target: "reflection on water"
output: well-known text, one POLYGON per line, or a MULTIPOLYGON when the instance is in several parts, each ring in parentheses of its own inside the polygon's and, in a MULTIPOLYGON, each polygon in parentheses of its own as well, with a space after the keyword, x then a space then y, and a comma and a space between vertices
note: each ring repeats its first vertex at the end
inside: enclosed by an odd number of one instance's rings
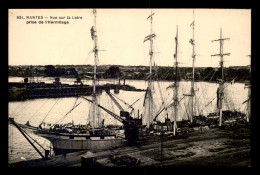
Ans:
MULTIPOLYGON (((8 162, 11 163, 17 162, 22 160, 25 158, 26 160, 35 159, 41 158, 41 157, 37 152, 24 137, 17 129, 15 126, 9 124, 9 136, 8 142, 9 146, 8 153, 8 162), (13 133, 12 136, 10 134, 13 133)), ((45 148, 43 149, 50 150, 51 145, 49 141, 44 138, 38 136, 31 133, 30 130, 26 130, 26 132, 36 140, 40 144, 45 148)), ((44 156, 44 150, 40 147, 37 144, 36 146, 41 152, 44 156)))
MULTIPOLYGON (((64 98, 49 98, 28 100, 19 102, 9 102, 9 117, 13 117, 17 123, 24 124, 29 121, 32 126, 38 126, 43 121, 47 123, 55 123, 66 115, 62 123, 70 122, 73 120, 74 124, 87 124, 88 122, 90 103, 82 98, 70 97, 64 98), (80 105, 67 115, 67 114, 76 103, 80 105)), ((195 85, 196 94, 194 111, 198 114, 203 114, 205 115, 216 110, 216 91, 218 87, 218 84, 205 82, 196 82, 195 85)), ((32 147, 15 127, 11 126, 8 131, 13 130, 13 137, 9 137, 9 147, 13 147, 12 152, 9 148, 9 161, 10 163, 18 161, 23 157, 28 160, 29 159, 41 158, 37 152, 32 147)), ((242 104, 247 98, 248 89, 245 89, 243 83, 235 83, 234 85, 226 84, 227 88, 225 90, 226 93, 224 103, 226 109, 234 109, 243 111, 246 104, 242 104)), ((173 82, 167 81, 160 81, 158 82, 154 82, 153 92, 154 102, 156 106, 154 111, 157 112, 163 107, 172 103, 174 89, 168 86, 173 85, 173 82)), ((143 105, 145 92, 124 91, 120 90, 119 94, 114 94, 113 90, 111 93, 118 97, 122 101, 118 101, 124 109, 130 111, 131 109, 126 103, 134 106, 133 116, 137 117, 138 109, 140 114, 143 114, 145 110, 143 105)), ((179 96, 180 102, 177 120, 187 119, 190 110, 186 107, 189 105, 189 96, 183 98, 183 94, 189 94, 190 88, 190 82, 186 81, 181 81, 179 84, 179 96)), ((105 92, 97 97, 100 105, 119 115, 119 110, 117 107, 105 92)), ((103 111, 100 110, 100 116, 99 121, 105 119, 104 125, 111 124, 122 125, 121 123, 103 111)), ((126 80, 126 84, 142 89, 146 89, 147 85, 147 82, 142 80, 126 80)), ((31 136, 44 146, 44 148, 49 149, 50 145, 49 141, 43 138, 39 137, 28 131, 31 136)), ((61 83, 73 84, 76 79, 61 78, 61 83)), ((23 78, 15 77, 9 77, 9 82, 16 82, 23 81, 23 78)), ((99 84, 112 83, 117 83, 117 80, 101 80, 99 84)), ((53 78, 39 78, 40 80, 49 83, 53 83, 53 78)), ((169 118, 172 119, 173 115, 173 108, 168 108, 167 111, 169 118)), ((163 121, 166 115, 167 115, 165 110, 157 119, 163 121)), ((90 85, 93 83, 90 80, 83 82, 90 85)), ((89 95, 87 98, 92 99, 89 95)), ((44 153, 42 149, 40 150, 44 153)))

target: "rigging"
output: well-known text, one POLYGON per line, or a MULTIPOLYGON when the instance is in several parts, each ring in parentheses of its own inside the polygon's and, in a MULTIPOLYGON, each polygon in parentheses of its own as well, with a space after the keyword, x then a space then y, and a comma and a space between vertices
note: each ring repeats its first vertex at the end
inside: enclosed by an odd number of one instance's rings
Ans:
POLYGON ((219 92, 218 103, 219 105, 218 104, 219 116, 219 126, 223 125, 222 124, 222 109, 223 93, 224 76, 223 65, 223 56, 228 56, 231 54, 229 53, 223 53, 223 43, 225 40, 229 40, 231 38, 222 38, 222 27, 220 30, 220 39, 214 40, 212 42, 218 41, 220 44, 220 53, 218 54, 210 55, 213 56, 220 56, 220 60, 221 76, 221 81, 219 83, 219 92))

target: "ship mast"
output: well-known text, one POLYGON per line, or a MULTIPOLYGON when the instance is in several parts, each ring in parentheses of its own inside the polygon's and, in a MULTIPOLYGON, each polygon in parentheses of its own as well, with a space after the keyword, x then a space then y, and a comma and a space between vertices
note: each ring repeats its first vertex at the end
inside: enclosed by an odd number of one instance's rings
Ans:
POLYGON ((178 86, 179 86, 178 83, 178 79, 177 81, 178 75, 178 63, 177 59, 178 53, 178 25, 177 28, 175 40, 176 45, 175 48, 175 52, 174 56, 175 62, 175 86, 174 84, 175 90, 175 94, 173 99, 174 101, 174 128, 173 127, 174 137, 176 134, 177 125, 176 121, 178 113, 178 86))
POLYGON ((223 53, 223 48, 224 40, 228 40, 231 38, 222 38, 222 27, 220 30, 220 39, 215 40, 211 41, 214 42, 216 41, 220 42, 220 52, 219 54, 211 55, 212 56, 220 56, 220 60, 221 76, 221 81, 219 83, 218 96, 219 94, 218 101, 219 118, 219 126, 223 125, 222 124, 222 110, 223 94, 224 77, 223 64, 223 58, 224 56, 228 56, 231 54, 229 53, 223 53))
POLYGON ((192 75, 191 88, 190 92, 191 94, 190 98, 191 104, 191 113, 190 120, 191 124, 193 122, 194 112, 194 95, 195 97, 194 88, 194 82, 195 70, 194 66, 196 54, 195 56, 195 43, 194 34, 195 26, 194 13, 194 9, 193 11, 193 21, 191 25, 193 30, 192 35, 192 40, 191 38, 190 42, 192 45, 192 75))
MULTIPOLYGON (((152 67, 153 51, 153 40, 151 37, 150 42, 150 53, 149 51, 150 57, 150 65, 149 80, 148 84, 149 90, 149 110, 148 114, 149 118, 148 120, 149 124, 151 123, 152 113, 151 111, 152 107, 152 98, 151 93, 152 95, 151 91, 152 93, 152 67)), ((152 15, 153 15, 151 10, 150 20, 151 24, 150 34, 152 35, 153 30, 152 26, 153 28, 152 23, 153 18, 152 15)))
POLYGON ((151 18, 150 19, 150 35, 146 36, 144 40, 144 42, 148 40, 150 41, 150 49, 149 53, 150 57, 150 66, 149 75, 147 95, 148 95, 148 113, 147 124, 150 125, 152 121, 152 110, 153 106, 152 93, 152 67, 153 53, 153 40, 156 35, 153 32, 153 16, 154 14, 151 10, 151 14, 147 19, 151 18))
POLYGON ((94 50, 93 48, 94 55, 94 71, 93 86, 92 101, 93 99, 92 118, 92 122, 91 126, 92 126, 93 132, 94 134, 94 128, 96 127, 95 118, 95 117, 97 113, 97 108, 96 91, 96 76, 97 66, 98 52, 97 45, 97 41, 98 37, 97 39, 96 28, 96 13, 97 15, 96 9, 93 9, 94 19, 94 25, 91 29, 91 35, 94 42, 94 50))

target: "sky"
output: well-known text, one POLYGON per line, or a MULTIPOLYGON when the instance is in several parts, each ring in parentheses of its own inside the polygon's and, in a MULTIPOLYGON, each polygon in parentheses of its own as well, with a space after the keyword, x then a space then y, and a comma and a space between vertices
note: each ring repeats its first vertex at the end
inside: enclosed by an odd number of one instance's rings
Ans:
MULTIPOLYGON (((223 37, 231 39, 224 42, 224 53, 231 53, 230 56, 224 56, 224 66, 245 66, 250 65, 250 57, 246 56, 251 54, 251 9, 194 9, 194 15, 193 17, 193 9, 152 9, 153 14, 153 31, 156 35, 154 42, 154 63, 159 66, 174 66, 175 39, 177 26, 178 30, 179 50, 178 54, 179 66, 192 66, 192 47, 189 41, 192 36, 192 29, 190 25, 194 17, 195 21, 195 51, 197 56, 195 62, 195 66, 200 67, 218 67, 220 58, 210 56, 219 53, 219 42, 210 42, 220 37, 220 28, 222 28, 223 37)), ((9 65, 79 65, 94 64, 93 41, 91 38, 90 30, 93 25, 94 17, 91 9, 9 9, 8 30, 8 59, 9 65), (61 21, 69 21, 69 24, 26 24, 26 21, 41 21, 38 19, 17 19, 17 16, 43 16, 43 21, 50 19, 50 16, 70 16, 72 19, 65 19, 61 21), (83 19, 74 19, 78 16, 83 19)), ((150 20, 146 19, 151 13, 151 9, 97 9, 97 29, 99 53, 99 65, 142 65, 149 66, 149 41, 143 42, 145 37, 150 34, 150 20)))

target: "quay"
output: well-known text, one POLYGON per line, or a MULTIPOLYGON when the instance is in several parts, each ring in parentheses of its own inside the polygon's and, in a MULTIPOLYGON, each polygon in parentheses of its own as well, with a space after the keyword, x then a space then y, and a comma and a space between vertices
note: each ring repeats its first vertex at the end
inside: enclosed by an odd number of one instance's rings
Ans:
MULTIPOLYGON (((193 132, 175 136, 149 136, 144 140, 140 141, 138 145, 133 147, 123 146, 116 149, 102 150, 92 152, 95 158, 95 164, 88 166, 115 167, 158 167, 162 166, 169 167, 187 167, 202 166, 207 167, 211 166, 224 167, 250 167, 251 163, 250 154, 251 150, 250 143, 251 145, 250 136, 250 125, 238 125, 233 125, 227 126, 224 128, 214 128, 199 130, 193 132), (131 159, 138 160, 139 164, 127 164, 127 160, 131 159)), ((28 167, 83 167, 85 166, 82 161, 84 156, 90 152, 84 151, 80 151, 82 152, 68 153, 65 158, 61 155, 51 157, 47 160, 40 159, 24 161, 15 163, 8 165, 11 167, 23 166, 28 167)))
MULTIPOLYGON (((45 98, 53 98, 68 97, 87 96, 91 95, 93 90, 93 86, 80 84, 68 85, 70 84, 62 84, 58 81, 57 81, 53 83, 54 84, 41 82, 39 83, 13 82, 9 82, 8 85, 8 95, 9 101, 20 101, 28 99, 45 98)), ((96 86, 96 90, 97 94, 98 94, 102 92, 102 90, 109 90, 113 89, 115 93, 119 93, 119 90, 134 91, 144 91, 146 90, 134 88, 136 87, 123 84, 105 84, 103 85, 98 85, 96 86)))

